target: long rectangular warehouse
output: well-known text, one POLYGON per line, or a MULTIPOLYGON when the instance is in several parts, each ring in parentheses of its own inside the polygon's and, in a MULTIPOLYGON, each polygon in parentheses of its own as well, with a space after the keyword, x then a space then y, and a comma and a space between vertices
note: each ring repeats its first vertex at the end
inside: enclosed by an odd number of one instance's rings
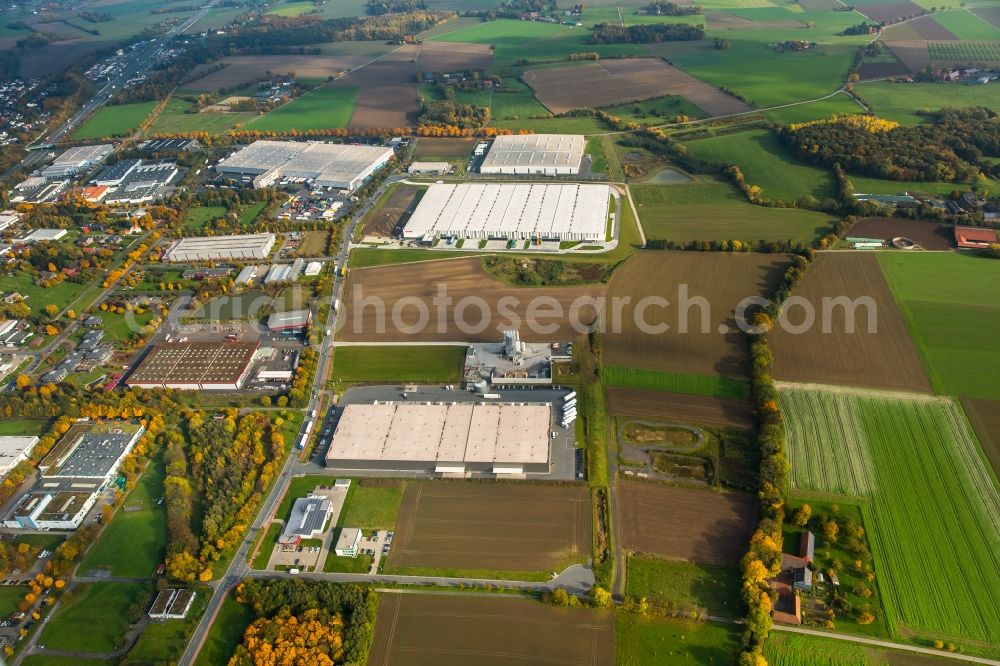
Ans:
POLYGON ((583 135, 531 134, 527 135, 503 135, 496 137, 479 169, 482 174, 556 175, 574 175, 579 173, 584 153, 585 139, 583 135))
POLYGON ((229 342, 189 342, 161 344, 154 346, 126 381, 126 386, 150 389, 159 388, 185 390, 240 390, 250 372, 259 343, 229 342))
POLYGON ((314 186, 353 190, 361 186, 367 178, 387 164, 395 155, 393 148, 381 146, 366 146, 317 142, 304 142, 260 140, 249 145, 233 155, 220 161, 215 168, 218 172, 233 176, 254 176, 254 187, 266 187, 283 178, 297 178, 315 181, 314 186))
POLYGON ((232 235, 223 236, 183 238, 172 243, 162 256, 165 261, 176 263, 233 259, 252 259, 261 260, 266 258, 276 242, 276 236, 272 233, 232 235))
POLYGON ((462 474, 475 473, 518 475, 529 472, 544 473, 549 471, 551 408, 547 405, 461 403, 457 404, 353 404, 346 407, 341 416, 326 456, 326 467, 342 469, 462 474))
POLYGON ((589 184, 436 184, 430 186, 404 228, 404 239, 419 239, 427 236, 478 239, 543 239, 593 241, 604 241, 608 222, 610 189, 607 185, 589 184))

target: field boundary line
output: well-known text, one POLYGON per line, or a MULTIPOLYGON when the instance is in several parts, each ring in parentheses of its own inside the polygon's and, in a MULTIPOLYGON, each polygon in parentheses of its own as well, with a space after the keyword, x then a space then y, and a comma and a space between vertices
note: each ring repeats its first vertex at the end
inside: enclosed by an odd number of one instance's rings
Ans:
MULTIPOLYGON (((633 214, 633 218, 639 233, 642 247, 645 247, 647 243, 645 234, 635 205, 632 196, 629 186, 626 183, 624 186, 628 201, 633 214)), ((621 229, 619 229, 619 237, 621 234, 621 229)))
POLYGON ((930 402, 945 404, 952 402, 952 397, 915 392, 886 389, 834 385, 819 383, 811 383, 780 381, 774 381, 775 387, 781 390, 792 390, 821 391, 829 393, 842 394, 865 397, 930 402))
POLYGON ((772 630, 813 636, 858 643, 867 645, 917 653, 950 659, 994 666, 1000 666, 1000 661, 983 657, 978 657, 954 652, 898 643, 890 641, 828 632, 778 624, 774 624, 772 630))

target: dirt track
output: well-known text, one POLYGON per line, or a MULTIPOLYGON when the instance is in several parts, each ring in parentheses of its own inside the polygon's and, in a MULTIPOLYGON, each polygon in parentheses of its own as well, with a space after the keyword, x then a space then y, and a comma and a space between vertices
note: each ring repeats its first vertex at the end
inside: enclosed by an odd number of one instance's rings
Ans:
MULTIPOLYGON (((822 253, 808 270, 792 296, 805 298, 815 313, 815 324, 804 333, 796 334, 777 325, 768 336, 774 356, 774 377, 783 381, 808 382, 931 392, 931 386, 916 349, 874 255, 855 252, 822 253), (865 299, 855 310, 854 332, 849 332, 844 307, 830 307, 828 316, 823 314, 823 299, 841 298, 865 299), (869 332, 869 310, 864 303, 873 304, 875 332, 869 332), (829 332, 823 333, 824 318, 829 332)), ((793 326, 804 321, 804 308, 796 306, 785 310, 793 326)))
POLYGON ((721 115, 751 110, 749 106, 737 99, 657 58, 613 59, 612 60, 526 71, 522 77, 543 104, 555 114, 578 108, 610 106, 668 95, 682 95, 710 115, 721 115))
POLYGON ((616 415, 644 418, 670 423, 747 428, 752 427, 754 422, 753 413, 748 403, 734 399, 725 399, 706 396, 699 396, 617 387, 607 387, 607 404, 609 413, 616 415))
POLYGON ((756 522, 755 502, 753 496, 734 493, 718 493, 707 490, 668 486, 656 483, 625 480, 618 480, 617 485, 623 546, 630 551, 705 564, 736 566, 745 553, 756 522))

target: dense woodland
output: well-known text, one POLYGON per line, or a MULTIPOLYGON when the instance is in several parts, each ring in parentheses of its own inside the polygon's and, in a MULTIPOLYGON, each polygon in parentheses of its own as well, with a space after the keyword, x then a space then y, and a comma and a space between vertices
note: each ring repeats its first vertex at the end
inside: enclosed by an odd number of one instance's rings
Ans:
POLYGON ((805 162, 830 166, 838 163, 849 173, 900 181, 926 181, 975 182, 981 173, 1000 174, 1000 167, 983 158, 1000 156, 1000 123, 996 112, 981 106, 961 109, 945 108, 938 113, 934 124, 906 127, 870 116, 859 115, 836 117, 829 120, 788 126, 778 130, 779 139, 805 162))
POLYGON ((366 11, 369 15, 382 15, 394 13, 401 13, 427 9, 426 3, 422 0, 367 0, 365 7, 366 11))
POLYGON ((644 24, 625 27, 617 24, 602 23, 594 26, 593 31, 588 41, 592 44, 632 43, 636 44, 678 41, 695 41, 702 40, 705 35, 704 26, 679 23, 644 24))

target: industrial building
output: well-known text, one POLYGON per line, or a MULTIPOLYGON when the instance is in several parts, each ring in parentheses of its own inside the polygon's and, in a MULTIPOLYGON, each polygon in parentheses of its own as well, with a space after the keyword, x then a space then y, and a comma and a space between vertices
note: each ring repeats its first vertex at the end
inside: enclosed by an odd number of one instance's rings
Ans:
POLYGON ((221 160, 215 168, 219 173, 232 177, 253 177, 253 187, 266 187, 282 179, 296 179, 312 181, 313 186, 332 188, 352 191, 364 184, 365 180, 392 160, 396 154, 391 147, 378 147, 328 143, 260 140, 253 143, 227 158, 221 160))
POLYGON ((346 527, 340 530, 335 546, 335 555, 342 557, 356 557, 358 553, 358 549, 362 536, 361 529, 352 527, 346 527))
POLYGON ((150 389, 157 388, 187 390, 240 390, 249 375, 258 347, 258 342, 187 342, 158 344, 154 346, 126 381, 126 386, 150 389))
POLYGON ((412 240, 451 237, 471 239, 605 241, 608 223, 610 189, 607 185, 589 184, 435 184, 430 186, 403 229, 403 238, 412 240))
POLYGON ((65 229, 36 229, 19 241, 25 243, 46 242, 52 242, 57 241, 65 237, 69 232, 65 229))
POLYGON ((546 473, 549 469, 551 406, 541 404, 465 403, 427 404, 351 404, 344 408, 326 456, 326 467, 349 470, 400 471, 457 475, 480 474, 521 476, 526 473, 546 473))
POLYGON ((284 545, 297 545, 304 539, 318 538, 327 529, 332 510, 332 503, 330 499, 324 496, 310 495, 295 500, 289 520, 285 523, 283 532, 279 537, 278 543, 284 545))
POLYGON ((267 326, 269 330, 279 332, 298 331, 303 330, 308 328, 311 322, 312 315, 311 310, 306 309, 277 313, 273 313, 268 317, 267 326))
POLYGON ((40 439, 36 436, 4 436, 0 438, 0 475, 5 475, 12 469, 20 463, 28 459, 34 447, 40 439))
POLYGON ((113 151, 113 146, 109 144, 98 144, 100 145, 81 146, 70 148, 57 157, 52 165, 42 170, 40 174, 43 178, 50 179, 62 178, 67 176, 71 176, 103 162, 113 151))
POLYGON ((583 135, 531 134, 527 135, 498 135, 490 147, 480 167, 481 174, 536 175, 545 175, 550 176, 579 174, 584 153, 585 139, 583 135))
POLYGON ((154 620, 181 619, 185 618, 191 607, 196 596, 195 590, 179 588, 168 588, 160 591, 148 613, 149 617, 154 620))
POLYGON ((183 238, 173 242, 163 255, 164 260, 175 263, 220 260, 254 259, 261 260, 266 258, 274 246, 277 237, 272 233, 183 238))
POLYGON ((194 139, 174 138, 166 139, 155 139, 142 142, 138 147, 143 150, 152 153, 156 152, 173 151, 195 152, 201 149, 201 143, 194 139))
POLYGON ((454 169, 452 164, 444 161, 430 162, 423 162, 415 161, 408 167, 407 172, 416 175, 439 175, 451 173, 454 169))
POLYGON ((91 182, 96 185, 112 188, 106 195, 108 203, 140 203, 153 200, 161 194, 164 188, 172 182, 179 172, 175 162, 152 162, 135 159, 127 159, 103 168, 91 182))

